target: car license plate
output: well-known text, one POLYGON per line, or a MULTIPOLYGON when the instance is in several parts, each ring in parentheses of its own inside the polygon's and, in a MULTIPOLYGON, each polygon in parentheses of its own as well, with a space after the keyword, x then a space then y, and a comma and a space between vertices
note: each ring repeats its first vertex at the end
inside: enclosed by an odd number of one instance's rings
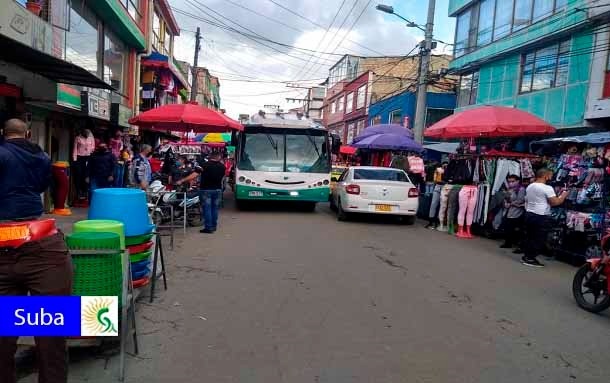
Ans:
POLYGON ((375 205, 375 209, 376 211, 385 212, 391 212, 392 210, 392 206, 390 205, 375 205))
POLYGON ((20 240, 27 239, 30 234, 28 225, 13 225, 9 226, 0 227, 0 242, 9 241, 20 240))
POLYGON ((261 197, 263 196, 263 192, 261 191, 250 191, 249 194, 250 197, 261 197))

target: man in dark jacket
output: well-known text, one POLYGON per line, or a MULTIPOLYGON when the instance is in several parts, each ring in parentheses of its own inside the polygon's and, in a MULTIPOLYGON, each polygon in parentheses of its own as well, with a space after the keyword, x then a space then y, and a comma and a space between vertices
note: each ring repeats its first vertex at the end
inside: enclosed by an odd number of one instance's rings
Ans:
MULTIPOLYGON (((26 139, 27 127, 23 120, 13 119, 6 122, 3 133, 5 141, 0 144, 0 228, 7 223, 12 226, 17 222, 22 222, 24 226, 35 225, 43 212, 41 194, 49 187, 51 174, 51 161, 41 148, 26 139)), ((61 232, 52 228, 38 234, 38 238, 19 245, 13 244, 10 231, 4 230, 4 237, 0 242, 0 296, 51 295, 71 295, 72 273, 71 261, 61 232)), ((35 337, 38 350, 39 382, 66 383, 68 373, 65 337, 35 337)), ((0 382, 16 383, 14 355, 16 351, 17 337, 0 337, 0 382)))
POLYGON ((221 159, 219 154, 215 153, 210 156, 209 161, 202 164, 201 167, 196 169, 196 172, 177 182, 178 185, 193 180, 200 174, 200 200, 202 204, 202 213, 204 220, 204 228, 199 231, 202 233, 212 234, 216 231, 218 223, 218 213, 222 199, 222 187, 226 169, 224 164, 220 161, 221 159))
POLYGON ((100 143, 96 149, 91 155, 88 168, 89 172, 88 177, 91 192, 97 189, 102 188, 112 187, 114 178, 113 178, 116 160, 116 159, 105 143, 100 143))

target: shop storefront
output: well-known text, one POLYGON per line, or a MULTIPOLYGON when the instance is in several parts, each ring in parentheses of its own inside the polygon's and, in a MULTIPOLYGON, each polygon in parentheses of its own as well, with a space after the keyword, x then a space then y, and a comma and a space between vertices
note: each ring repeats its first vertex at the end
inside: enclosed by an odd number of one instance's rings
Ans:
POLYGON ((168 56, 155 52, 148 56, 143 58, 141 62, 142 69, 141 84, 142 85, 140 111, 144 111, 164 105, 186 102, 187 98, 186 92, 187 82, 176 66, 168 56))

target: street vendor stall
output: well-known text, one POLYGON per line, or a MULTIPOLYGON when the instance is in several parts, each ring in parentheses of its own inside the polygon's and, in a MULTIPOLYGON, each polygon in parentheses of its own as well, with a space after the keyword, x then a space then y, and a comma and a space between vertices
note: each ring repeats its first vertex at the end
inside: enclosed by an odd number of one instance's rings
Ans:
POLYGON ((610 151, 610 132, 603 132, 578 136, 562 137, 536 141, 531 144, 532 151, 545 154, 545 166, 554 171, 553 186, 557 189, 568 188, 569 194, 564 205, 552 209, 552 223, 546 247, 556 255, 568 256, 576 261, 597 257, 601 255, 600 239, 608 229, 610 214, 608 199, 610 184, 609 169, 610 151))
POLYGON ((454 114, 434 124, 424 132, 424 137, 448 140, 466 140, 459 153, 450 157, 448 165, 440 178, 436 180, 429 215, 431 222, 435 221, 439 230, 457 234, 461 238, 472 238, 471 225, 485 226, 490 223, 497 228, 502 217, 501 210, 504 203, 503 196, 498 192, 507 186, 506 177, 513 174, 521 179, 528 179, 534 177, 532 158, 529 154, 498 150, 478 152, 474 141, 481 138, 490 139, 545 135, 555 132, 555 128, 539 118, 519 109, 493 106, 483 106, 454 114))

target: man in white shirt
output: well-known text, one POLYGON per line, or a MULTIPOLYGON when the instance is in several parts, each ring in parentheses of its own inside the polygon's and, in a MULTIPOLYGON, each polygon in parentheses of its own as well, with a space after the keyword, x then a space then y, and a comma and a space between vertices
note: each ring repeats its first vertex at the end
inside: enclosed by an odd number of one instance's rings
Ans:
POLYGON ((546 184, 553 179, 553 172, 544 168, 537 171, 535 181, 526 188, 526 215, 525 219, 526 229, 526 237, 524 253, 521 261, 525 265, 535 267, 541 267, 545 266, 536 259, 538 255, 544 247, 546 240, 547 227, 549 223, 548 220, 551 214, 551 207, 562 205, 569 193, 565 190, 557 197, 553 187, 546 184))

